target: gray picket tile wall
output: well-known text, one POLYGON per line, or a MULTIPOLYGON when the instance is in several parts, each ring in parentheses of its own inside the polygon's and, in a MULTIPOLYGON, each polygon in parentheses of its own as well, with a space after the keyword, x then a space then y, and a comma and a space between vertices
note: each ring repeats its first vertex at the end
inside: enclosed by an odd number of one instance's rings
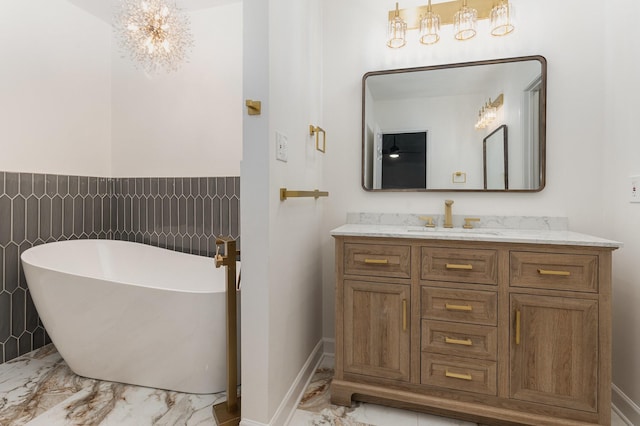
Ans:
POLYGON ((72 239, 118 239, 134 241, 197 255, 212 256, 215 252, 215 238, 222 235, 239 239, 240 195, 240 177, 172 178, 107 178, 27 173, 0 172, 0 315, 0 364, 47 344, 50 340, 38 316, 27 286, 20 263, 20 254, 30 247, 49 242, 72 239))
POLYGON ((210 177, 208 178, 125 178, 116 180, 114 190, 115 195, 111 214, 111 227, 114 231, 112 238, 139 242, 192 254, 210 256, 215 254, 215 244, 216 236, 230 236, 236 239, 240 236, 239 223, 240 177, 210 177))

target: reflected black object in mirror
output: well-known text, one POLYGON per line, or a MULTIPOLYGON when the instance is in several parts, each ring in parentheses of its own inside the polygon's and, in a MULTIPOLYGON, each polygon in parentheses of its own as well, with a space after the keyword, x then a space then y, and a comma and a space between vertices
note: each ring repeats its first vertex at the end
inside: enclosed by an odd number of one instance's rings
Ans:
POLYGON ((484 185, 484 190, 505 190, 509 189, 508 172, 508 130, 506 125, 502 125, 495 130, 483 140, 484 185))

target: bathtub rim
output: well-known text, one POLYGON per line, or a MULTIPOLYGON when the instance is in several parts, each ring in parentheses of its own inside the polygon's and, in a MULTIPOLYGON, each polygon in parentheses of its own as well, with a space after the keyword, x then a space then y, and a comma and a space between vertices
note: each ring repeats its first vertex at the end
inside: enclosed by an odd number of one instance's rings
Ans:
MULTIPOLYGON (((45 266, 37 263, 33 258, 36 252, 51 249, 53 245, 58 246, 60 245, 78 243, 83 244, 95 242, 117 245, 116 244, 141 246, 146 250, 157 250, 165 255, 177 256, 180 257, 185 256, 201 258, 205 261, 209 260, 214 264, 215 260, 211 257, 187 253, 133 241, 104 239, 69 239, 43 243, 30 247, 20 254, 20 260, 33 268, 47 270, 68 276, 94 279, 124 285, 147 288, 160 291, 192 293, 195 294, 210 294, 225 293, 227 288, 226 279, 226 270, 223 282, 222 291, 216 288, 212 289, 197 289, 169 288, 165 286, 159 286, 148 283, 142 283, 131 280, 113 279, 102 276, 81 274, 67 269, 45 266)), ((236 261, 236 288, 240 273, 241 261, 236 261)), ((239 288, 235 291, 239 292, 239 288)))

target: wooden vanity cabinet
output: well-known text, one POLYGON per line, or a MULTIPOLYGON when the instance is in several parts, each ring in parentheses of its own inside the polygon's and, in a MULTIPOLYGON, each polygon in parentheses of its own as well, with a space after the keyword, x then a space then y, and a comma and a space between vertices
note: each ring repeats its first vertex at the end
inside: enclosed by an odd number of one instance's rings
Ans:
POLYGON ((409 320, 411 296, 410 246, 406 244, 347 243, 343 245, 344 260, 342 266, 345 275, 352 278, 342 280, 341 303, 343 308, 341 318, 343 324, 344 342, 350 342, 344 347, 343 372, 404 382, 408 382, 410 378, 410 349, 411 341, 409 320))
POLYGON ((551 296, 511 294, 512 314, 516 323, 516 335, 511 345, 510 398, 589 412, 597 412, 598 348, 598 304, 596 300, 551 296))
POLYGON ((610 332, 611 248, 417 239, 336 236, 336 343, 335 376, 331 386, 332 403, 349 406, 353 398, 494 425, 610 425, 611 347, 610 332))
POLYGON ((410 300, 410 285, 400 284, 345 280, 344 285, 344 339, 351 344, 344 346, 344 371, 352 373, 409 382, 410 350, 411 341, 408 329, 408 304, 410 300))

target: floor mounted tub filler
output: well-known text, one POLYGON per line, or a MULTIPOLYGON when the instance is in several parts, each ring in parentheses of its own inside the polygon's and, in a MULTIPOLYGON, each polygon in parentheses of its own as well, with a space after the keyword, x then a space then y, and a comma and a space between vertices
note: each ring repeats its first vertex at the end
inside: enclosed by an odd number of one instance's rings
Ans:
POLYGON ((85 377, 189 393, 213 393, 223 391, 226 383, 225 300, 225 268, 216 269, 214 259, 191 255, 133 242, 106 240, 71 240, 44 244, 26 250, 21 257, 27 283, 38 313, 52 341, 72 371, 85 377))

